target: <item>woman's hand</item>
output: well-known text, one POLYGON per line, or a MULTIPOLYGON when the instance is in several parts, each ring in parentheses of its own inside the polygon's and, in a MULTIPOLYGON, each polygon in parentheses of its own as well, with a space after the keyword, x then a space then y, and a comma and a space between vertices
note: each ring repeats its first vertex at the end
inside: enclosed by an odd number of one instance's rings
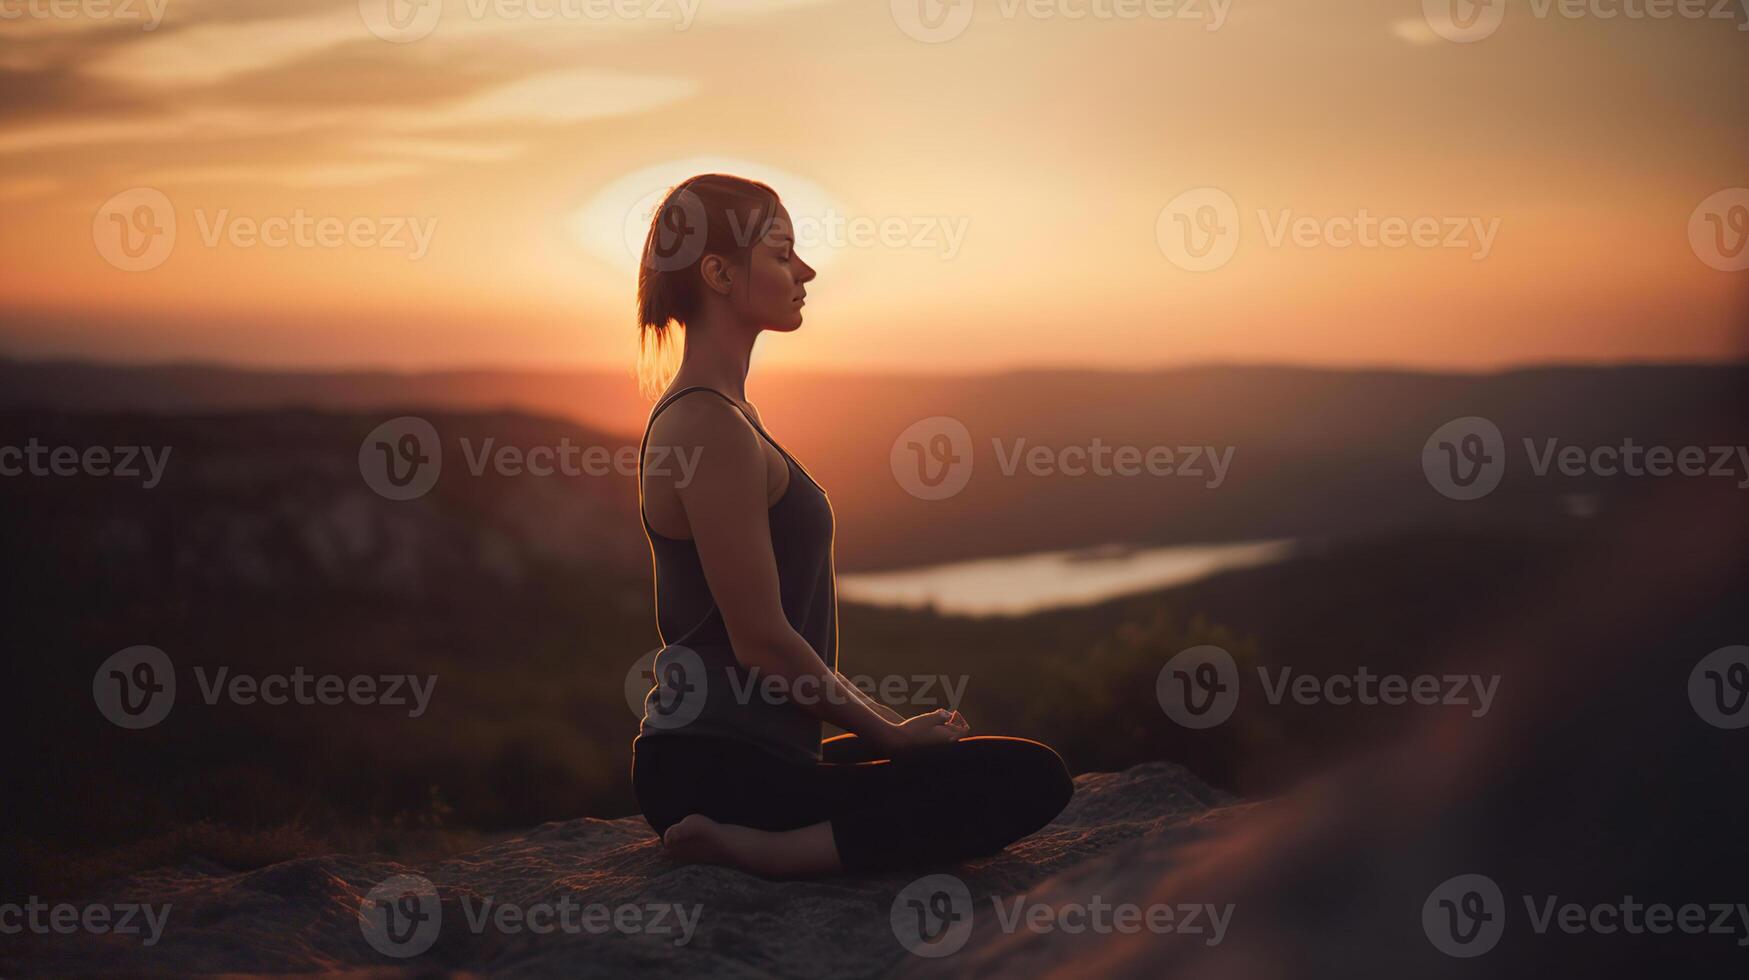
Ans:
POLYGON ((881 739, 881 749, 890 753, 897 753, 956 741, 969 732, 969 725, 958 712, 945 709, 938 709, 928 713, 917 715, 890 726, 881 739))

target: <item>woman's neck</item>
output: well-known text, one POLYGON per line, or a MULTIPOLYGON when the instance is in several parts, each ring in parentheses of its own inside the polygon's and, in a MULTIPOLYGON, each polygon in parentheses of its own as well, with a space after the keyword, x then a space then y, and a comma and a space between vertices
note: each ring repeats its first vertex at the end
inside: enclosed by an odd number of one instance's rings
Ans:
POLYGON ((698 385, 708 386, 745 403, 745 382, 749 370, 752 346, 758 335, 723 329, 707 329, 689 329, 686 334, 682 360, 674 379, 674 388, 698 385))

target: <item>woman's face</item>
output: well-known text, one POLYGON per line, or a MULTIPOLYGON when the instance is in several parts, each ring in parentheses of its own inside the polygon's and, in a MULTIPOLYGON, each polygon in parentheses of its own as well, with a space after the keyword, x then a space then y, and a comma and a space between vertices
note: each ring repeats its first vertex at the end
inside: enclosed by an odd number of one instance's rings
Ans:
POLYGON ((816 272, 795 253, 793 229, 788 211, 780 205, 776 217, 763 239, 753 247, 748 275, 743 277, 745 292, 736 298, 744 316, 758 328, 789 332, 801 326, 804 284, 814 278, 816 272))

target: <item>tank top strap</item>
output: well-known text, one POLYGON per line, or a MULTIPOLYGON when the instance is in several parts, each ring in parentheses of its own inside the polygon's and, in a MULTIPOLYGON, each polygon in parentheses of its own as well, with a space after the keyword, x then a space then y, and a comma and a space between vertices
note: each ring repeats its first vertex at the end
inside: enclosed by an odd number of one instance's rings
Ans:
POLYGON ((771 444, 795 470, 799 471, 815 488, 824 494, 824 489, 808 470, 764 429, 762 425, 740 404, 720 390, 704 385, 692 385, 672 393, 660 400, 652 410, 641 441, 638 461, 640 514, 648 528, 647 518, 643 517, 642 485, 643 460, 648 447, 648 442, 656 416, 681 397, 695 391, 708 391, 720 397, 737 409, 761 437, 771 444))
POLYGON ((648 439, 656 417, 670 405, 686 394, 696 391, 709 391, 736 407, 750 423, 757 425, 752 418, 740 405, 720 390, 704 385, 693 385, 672 393, 662 399, 655 405, 647 422, 640 448, 640 465, 643 450, 647 448, 648 439))
POLYGON ((790 463, 801 469, 811 482, 818 484, 800 463, 764 429, 761 423, 756 419, 740 404, 718 389, 703 385, 693 385, 672 393, 659 401, 653 409, 645 430, 644 437, 640 447, 639 465, 641 469, 643 453, 647 448, 648 439, 656 416, 667 407, 684 395, 694 391, 709 391, 726 401, 737 409, 761 437, 771 444, 790 463))

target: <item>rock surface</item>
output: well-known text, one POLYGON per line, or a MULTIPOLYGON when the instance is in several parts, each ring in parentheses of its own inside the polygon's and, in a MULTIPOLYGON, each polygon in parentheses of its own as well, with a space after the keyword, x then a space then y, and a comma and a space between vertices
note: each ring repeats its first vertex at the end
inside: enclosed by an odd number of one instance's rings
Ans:
MULTIPOLYGON (((906 951, 889 918, 899 892, 929 869, 904 874, 777 883, 723 868, 672 865, 644 820, 636 816, 614 820, 584 819, 547 824, 523 835, 418 868, 373 856, 329 856, 295 860, 242 874, 180 867, 120 881, 92 900, 107 903, 172 903, 160 941, 146 948, 139 936, 89 935, 22 936, 0 962, 3 972, 90 972, 175 975, 212 972, 348 971, 373 975, 431 971, 530 976, 619 976, 650 972, 733 977, 873 977, 900 974, 928 962, 906 951), (418 876, 432 883, 441 909, 433 941, 417 955, 397 959, 374 948, 360 910, 372 888, 395 875, 418 876), (501 920, 504 905, 526 910, 546 904, 559 911, 570 900, 569 931, 557 924, 540 935, 530 929, 549 920, 501 920), (583 906, 631 907, 640 927, 620 931, 583 915, 583 906), (670 913, 675 905, 697 917, 689 929, 670 913)), ((1072 803, 1052 825, 993 858, 939 870, 961 879, 985 918, 990 896, 1020 896, 1095 860, 1106 866, 1129 848, 1167 854, 1225 816, 1245 809, 1174 763, 1148 763, 1120 773, 1082 774, 1072 803)))

